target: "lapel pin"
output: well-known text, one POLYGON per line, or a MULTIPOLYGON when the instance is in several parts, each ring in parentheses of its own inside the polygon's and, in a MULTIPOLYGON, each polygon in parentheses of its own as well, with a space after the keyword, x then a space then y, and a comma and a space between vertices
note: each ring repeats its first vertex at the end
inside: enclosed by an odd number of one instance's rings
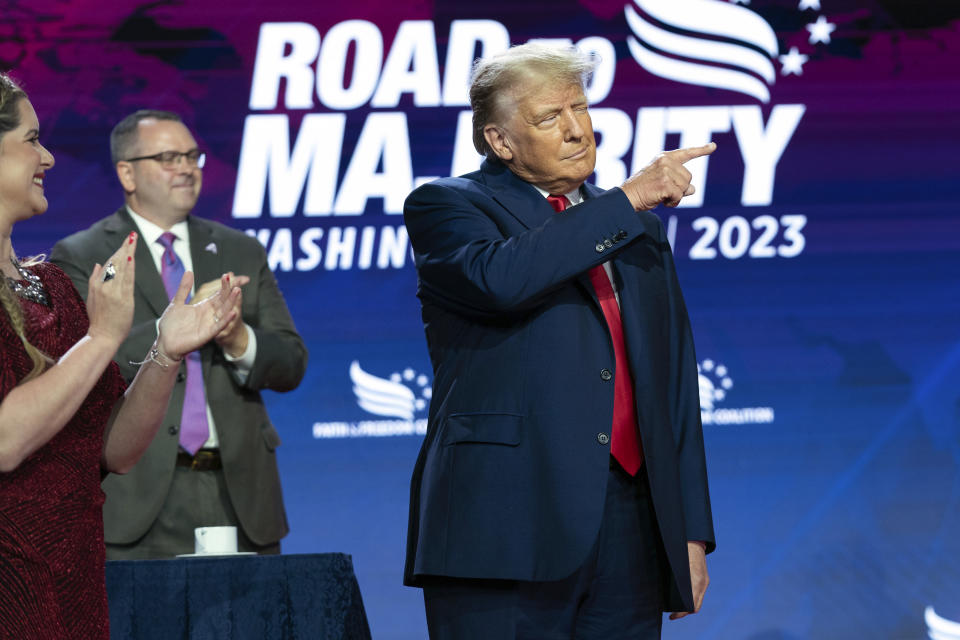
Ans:
POLYGON ((205 248, 205 250, 212 253, 216 255, 217 253, 217 247, 215 243, 211 242, 205 248))

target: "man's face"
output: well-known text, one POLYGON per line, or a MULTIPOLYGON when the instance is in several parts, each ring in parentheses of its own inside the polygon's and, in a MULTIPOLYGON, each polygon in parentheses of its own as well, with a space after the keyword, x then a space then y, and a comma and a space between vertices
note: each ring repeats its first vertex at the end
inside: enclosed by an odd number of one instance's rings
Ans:
POLYGON ((554 194, 568 193, 581 185, 593 173, 596 156, 596 145, 586 99, 580 84, 569 84, 539 77, 532 77, 521 82, 501 101, 499 124, 488 125, 485 131, 488 143, 500 159, 520 178, 554 194))
MULTIPOLYGON (((196 205, 202 182, 202 171, 182 156, 174 166, 166 169, 157 160, 145 159, 130 163, 120 162, 117 168, 123 185, 128 194, 129 202, 134 211, 166 229, 184 219, 196 205)), ((187 152, 197 148, 197 143, 187 128, 179 122, 148 118, 138 124, 138 138, 130 154, 135 157, 150 156, 167 151, 187 152)))

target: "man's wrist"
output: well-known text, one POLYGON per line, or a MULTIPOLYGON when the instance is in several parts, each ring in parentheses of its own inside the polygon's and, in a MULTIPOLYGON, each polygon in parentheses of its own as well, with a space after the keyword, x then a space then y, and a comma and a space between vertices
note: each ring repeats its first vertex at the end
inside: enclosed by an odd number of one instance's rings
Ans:
POLYGON ((235 331, 236 335, 232 336, 230 340, 226 340, 220 343, 221 348, 227 356, 229 360, 236 360, 242 358, 248 348, 249 342, 246 324, 240 323, 235 331))
POLYGON ((243 331, 241 339, 243 349, 239 348, 239 342, 229 346, 221 344, 221 348, 227 361, 236 365, 241 368, 250 368, 252 366, 256 351, 256 339, 252 327, 243 322, 240 327, 243 331))
POLYGON ((618 187, 624 194, 635 211, 649 211, 652 207, 645 206, 636 193, 631 189, 629 189, 625 184, 618 187))

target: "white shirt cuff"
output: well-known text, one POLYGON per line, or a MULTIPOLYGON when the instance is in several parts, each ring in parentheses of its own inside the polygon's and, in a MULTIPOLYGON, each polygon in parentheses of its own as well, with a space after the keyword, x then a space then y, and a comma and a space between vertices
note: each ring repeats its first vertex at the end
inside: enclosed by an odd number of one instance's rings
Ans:
POLYGON ((237 373, 245 378, 252 368, 255 360, 257 345, 255 332, 250 326, 244 323, 248 336, 247 347, 243 354, 238 357, 234 357, 225 351, 224 356, 226 361, 231 363, 236 367, 237 373))

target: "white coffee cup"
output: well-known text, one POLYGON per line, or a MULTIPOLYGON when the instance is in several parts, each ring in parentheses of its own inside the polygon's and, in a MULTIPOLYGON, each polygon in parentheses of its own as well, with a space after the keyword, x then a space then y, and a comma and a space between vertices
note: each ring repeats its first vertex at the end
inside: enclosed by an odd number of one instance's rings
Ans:
POLYGON ((235 526, 211 526, 209 527, 199 527, 195 529, 195 553, 208 555, 229 554, 237 553, 237 530, 235 526))

